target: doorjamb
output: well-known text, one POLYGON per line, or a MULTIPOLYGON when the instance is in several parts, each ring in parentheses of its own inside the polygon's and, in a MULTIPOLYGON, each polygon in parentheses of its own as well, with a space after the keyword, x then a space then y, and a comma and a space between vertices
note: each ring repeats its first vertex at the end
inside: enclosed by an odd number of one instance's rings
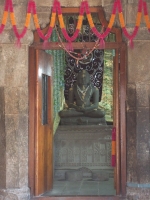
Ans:
MULTIPOLYGON (((114 28, 110 31, 119 35, 116 38, 116 42, 106 42, 105 49, 115 49, 116 53, 115 64, 115 79, 116 79, 114 87, 116 92, 115 97, 115 116, 116 114, 115 125, 117 130, 116 135, 116 153, 117 151, 116 157, 117 171, 116 169, 117 177, 117 182, 116 189, 117 195, 121 195, 120 197, 116 196, 112 197, 112 199, 119 199, 126 196, 126 67, 127 61, 126 63, 127 48, 126 43, 122 42, 122 37, 121 30, 117 28, 113 27, 114 28), (120 59, 120 64, 119 62, 120 59)), ((31 188, 31 195, 34 195, 34 162, 33 164, 34 156, 34 145, 33 147, 34 135, 30 132, 33 132, 34 127, 29 127, 29 184, 31 188)), ((44 49, 42 50, 51 49, 60 49, 59 42, 50 42, 44 47, 36 31, 34 33, 34 42, 30 48, 30 53, 35 54, 35 49, 44 49)), ((91 8, 91 12, 98 11, 98 15, 102 20, 104 25, 107 27, 108 23, 105 19, 104 14, 102 7, 98 8, 91 8)), ((91 200, 90 197, 61 197, 62 200, 66 200, 66 199, 70 200, 70 198, 76 200, 80 199, 82 200, 87 199, 91 200)), ((62 10, 63 13, 70 13, 70 10, 75 13, 75 9, 79 13, 79 8, 64 8, 62 10)), ((29 87, 32 87, 32 80, 34 73, 32 69, 29 69, 29 77, 30 81, 29 87)), ((40 197, 40 199, 45 200, 56 200, 60 197, 40 197)), ((28 109, 31 109, 31 113, 29 116, 29 120, 34 120, 30 118, 34 116, 34 114, 30 105, 28 109)), ((90 48, 94 46, 92 42, 86 43, 86 47, 90 49, 90 48)), ((74 49, 79 48, 79 45, 74 42, 72 44, 74 49)), ((29 94, 29 102, 35 98, 29 94)), ((108 199, 108 197, 100 197, 99 195, 98 200, 104 199, 108 199)), ((43 33, 46 33, 48 28, 43 29, 43 33)), ((92 200, 97 199, 97 197, 92 197, 92 200)), ((35 197, 32 199, 39 199, 39 197, 35 197)), ((30 62, 32 66, 32 61, 30 61, 30 62)))

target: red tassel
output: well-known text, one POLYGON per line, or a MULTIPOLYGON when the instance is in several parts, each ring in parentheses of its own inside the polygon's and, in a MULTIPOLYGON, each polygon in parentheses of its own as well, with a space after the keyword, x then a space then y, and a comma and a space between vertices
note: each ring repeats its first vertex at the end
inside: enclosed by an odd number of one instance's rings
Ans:
POLYGON ((6 0, 4 10, 7 11, 9 10, 9 0, 6 0))
POLYGON ((5 27, 5 25, 1 24, 0 29, 0 35, 2 33, 5 27))
POLYGON ((113 127, 112 132, 112 140, 115 141, 116 141, 116 129, 117 128, 113 127))
POLYGON ((111 163, 112 167, 115 167, 116 165, 116 155, 112 155, 111 159, 111 163))
POLYGON ((115 148, 116 142, 116 129, 117 128, 113 127, 112 132, 112 146, 111 159, 111 163, 112 167, 115 167, 116 165, 116 146, 115 148))
POLYGON ((101 38, 100 41, 99 48, 101 49, 105 49, 105 43, 104 38, 101 38))
POLYGON ((90 14, 90 11, 89 6, 87 1, 84 1, 85 8, 86 12, 86 14, 90 14))
POLYGON ((116 14, 117 6, 118 2, 116 1, 115 1, 113 6, 112 13, 112 14, 116 14))
POLYGON ((19 48, 21 48, 21 44, 20 39, 19 37, 15 43, 15 46, 19 48))
POLYGON ((129 41, 129 45, 132 50, 134 47, 134 43, 132 39, 129 41))
POLYGON ((139 0, 138 11, 138 12, 142 12, 143 2, 142 0, 139 0))
POLYGON ((48 45, 48 40, 44 40, 43 45, 43 46, 45 49, 48 45))
POLYGON ((73 47, 71 42, 69 41, 66 47, 67 50, 69 51, 73 51, 73 47))

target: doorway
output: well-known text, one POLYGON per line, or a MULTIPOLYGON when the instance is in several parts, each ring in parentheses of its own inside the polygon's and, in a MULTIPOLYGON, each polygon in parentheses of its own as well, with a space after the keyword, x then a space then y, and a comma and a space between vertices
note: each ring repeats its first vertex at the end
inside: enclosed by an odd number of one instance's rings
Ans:
MULTIPOLYGON (((120 166, 126 166, 126 132, 125 113, 125 109, 126 87, 126 45, 122 41, 121 30, 113 28, 112 32, 115 32, 116 36, 116 42, 110 42, 106 43, 106 49, 115 49, 114 68, 114 85, 113 83, 114 91, 114 115, 113 124, 116 128, 116 165, 115 169, 116 193, 118 195, 125 195, 126 191, 125 192, 126 180, 126 168, 120 166)), ((37 175, 34 170, 37 164, 33 161, 37 156, 37 152, 35 152, 35 145, 38 141, 38 137, 36 137, 36 133, 32 134, 34 130, 30 129, 30 144, 29 144, 31 152, 30 153, 29 167, 30 171, 30 178, 31 193, 36 196, 40 194, 40 190, 36 192, 36 184, 38 180, 37 175)), ((46 48, 40 43, 40 39, 35 31, 35 42, 32 46, 32 50, 35 56, 35 53, 40 51, 39 49, 59 49, 59 45, 55 43, 49 43, 46 48)), ((104 19, 104 15, 102 8, 91 8, 92 12, 98 12, 101 19, 103 19, 103 23, 107 26, 107 22, 104 19)), ((67 9, 64 8, 63 12, 66 13, 71 11, 75 13, 75 10, 67 8, 67 9)), ((93 44, 86 43, 86 46, 90 49, 93 44)), ((29 116, 31 119, 33 113, 37 110, 35 108, 29 116)), ((32 80, 32 75, 34 74, 34 70, 31 72, 29 71, 32 80)), ((50 125, 52 131, 52 126, 53 122, 51 120, 50 125)), ((36 97, 34 100, 32 96, 31 101, 36 101, 36 97)), ((73 48, 77 48, 75 43, 73 48)), ((36 61, 37 59, 36 55, 34 58, 36 61)), ((33 121, 31 126, 34 126, 33 121)), ((52 148, 52 141, 50 145, 52 148)), ((51 161, 51 168, 53 165, 51 161)), ((42 189, 42 191, 46 190, 48 189, 42 189)), ((46 28, 43 32, 46 32, 46 28)), ((38 170, 40 168, 37 168, 37 172, 38 170)), ((52 197, 47 197, 49 199, 52 197)), ((50 115, 51 116, 52 112, 50 115)), ((78 197, 73 197, 76 198, 78 197)))

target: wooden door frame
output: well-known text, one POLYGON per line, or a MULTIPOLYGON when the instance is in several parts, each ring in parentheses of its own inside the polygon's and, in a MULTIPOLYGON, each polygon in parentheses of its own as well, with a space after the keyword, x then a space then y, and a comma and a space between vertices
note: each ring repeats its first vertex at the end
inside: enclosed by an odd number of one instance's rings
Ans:
MULTIPOLYGON (((114 85, 115 96, 114 101, 115 125, 116 129, 116 175, 117 179, 116 190, 116 196, 111 197, 113 200, 121 199, 126 196, 126 76, 127 54, 127 48, 126 43, 122 41, 122 36, 121 29, 113 27, 111 32, 116 34, 116 42, 106 42, 105 49, 115 49, 115 54, 114 79, 115 80, 114 85)), ((33 143, 34 139, 33 131, 34 127, 29 127, 29 185, 31 189, 31 196, 35 195, 34 194, 34 167, 35 167, 33 162, 35 158, 34 149, 33 143)), ((29 53, 35 55, 35 49, 44 49, 42 50, 55 49, 55 50, 60 49, 59 42, 48 42, 45 48, 39 37, 36 30, 34 33, 34 42, 30 48, 29 53)), ((97 12, 100 20, 103 25, 107 27, 108 23, 105 19, 104 12, 102 7, 94 7, 90 9, 91 13, 97 12)), ((30 95, 30 86, 32 89, 32 80, 34 77, 34 70, 29 68, 29 102, 31 102, 35 100, 34 94, 30 95)), ((79 199, 84 200, 91 200, 91 197, 80 197, 61 197, 61 200, 75 200, 79 199)), ((62 13, 79 13, 79 8, 62 8, 62 13)), ((60 199, 60 197, 35 197, 32 199, 52 200, 56 200, 60 199)), ((29 121, 32 120, 34 115, 32 105, 29 104, 29 111, 30 109, 29 117, 29 121)), ((85 42, 87 49, 92 49, 95 43, 92 42, 85 42)), ((82 48, 82 44, 74 42, 72 44, 74 49, 82 48)), ((110 198, 110 196, 102 197, 92 197, 92 200, 97 200, 97 199, 101 200, 105 199, 106 200, 110 198)), ((47 33, 48 27, 42 30, 45 35, 47 33)), ((30 62, 32 66, 32 59, 30 62)))

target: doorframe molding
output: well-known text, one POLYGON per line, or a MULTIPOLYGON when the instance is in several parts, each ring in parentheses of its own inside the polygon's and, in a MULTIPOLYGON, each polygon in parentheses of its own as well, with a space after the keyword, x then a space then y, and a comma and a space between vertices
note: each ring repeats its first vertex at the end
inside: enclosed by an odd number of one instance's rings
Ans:
MULTIPOLYGON (((115 54, 116 54, 115 58, 114 69, 114 92, 115 90, 114 99, 114 106, 115 120, 114 125, 116 128, 116 171, 115 169, 116 177, 116 196, 113 196, 112 199, 116 200, 126 196, 126 178, 127 174, 126 169, 126 77, 127 55, 127 47, 126 43, 122 41, 122 33, 120 28, 113 27, 110 32, 116 34, 116 42, 106 42, 105 49, 115 49, 115 54)), ((41 49, 45 50, 50 49, 61 49, 58 42, 48 42, 45 48, 38 34, 36 30, 34 33, 34 42, 29 48, 30 59, 29 60, 29 122, 34 120, 34 115, 33 111, 32 102, 35 101, 35 95, 30 91, 32 90, 34 91, 33 85, 34 73, 35 75, 33 64, 34 66, 35 50, 37 49, 41 49)), ((35 157, 34 148, 34 126, 29 124, 29 186, 31 189, 31 196, 34 196, 34 187, 35 181, 34 172, 35 166, 34 161, 35 157)), ((97 12, 99 19, 106 28, 108 24, 105 18, 103 9, 100 5, 100 7, 94 7, 90 8, 91 13, 97 12)), ((79 8, 62 8, 62 13, 79 13, 79 8)), ((35 197, 32 199, 52 200, 56 200, 60 197, 35 197)), ((86 197, 81 197, 61 197, 62 200, 70 200, 74 199, 75 200, 79 199, 84 200, 86 197)), ((75 42, 71 42, 74 49, 84 48, 75 42)), ((86 47, 90 49, 94 46, 95 42, 86 42, 86 47)), ((48 27, 47 27, 41 31, 45 34, 47 33, 48 27)), ((102 197, 98 197, 99 200, 108 199, 108 197, 102 197)), ((92 200, 97 199, 97 197, 92 197, 92 200)), ((89 197, 85 199, 90 199, 89 197)))

